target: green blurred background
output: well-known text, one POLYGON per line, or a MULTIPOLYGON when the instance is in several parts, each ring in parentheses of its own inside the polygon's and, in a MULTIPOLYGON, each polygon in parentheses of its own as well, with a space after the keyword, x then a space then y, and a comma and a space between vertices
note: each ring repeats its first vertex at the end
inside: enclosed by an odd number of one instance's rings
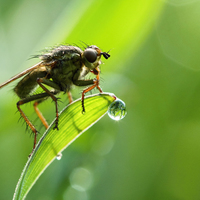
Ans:
MULTIPOLYGON (((37 0, 33 1, 17 0, 0 1, 0 82, 4 82, 11 77, 39 61, 35 59, 27 59, 46 47, 62 43, 66 43, 82 45, 81 41, 90 44, 95 44, 105 51, 110 50, 111 57, 107 60, 103 59, 105 64, 101 66, 101 86, 104 92, 112 92, 126 103, 128 114, 124 119, 118 122, 111 120, 107 115, 87 131, 64 151, 61 161, 54 161, 41 176, 27 196, 27 200, 120 200, 124 199, 129 200, 200 200, 200 194, 200 58, 199 54, 200 50, 200 0, 117 0, 113 1, 103 0, 37 0)), ((0 90, 0 152, 1 156, 0 167, 0 199, 11 199, 16 185, 33 145, 33 139, 20 117, 16 107, 17 98, 12 90, 16 82, 0 90)), ((54 118, 54 105, 50 100, 43 103, 40 107, 49 122, 54 118)), ((23 109, 34 122, 41 133, 45 132, 33 111, 32 103, 23 106, 23 109)), ((73 93, 74 99, 80 98, 81 88, 74 88, 73 93)), ((68 102, 66 95, 61 95, 63 103, 60 103, 60 111, 68 102)))

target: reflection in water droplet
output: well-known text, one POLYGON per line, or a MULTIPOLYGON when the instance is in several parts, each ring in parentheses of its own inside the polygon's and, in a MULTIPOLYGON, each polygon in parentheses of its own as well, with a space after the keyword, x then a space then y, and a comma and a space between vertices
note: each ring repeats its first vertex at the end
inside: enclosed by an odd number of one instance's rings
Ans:
POLYGON ((118 99, 112 103, 109 107, 108 112, 109 117, 112 119, 117 121, 123 119, 127 113, 126 109, 126 105, 125 104, 122 100, 118 99))
POLYGON ((57 160, 61 160, 62 156, 62 153, 58 153, 56 157, 57 160))

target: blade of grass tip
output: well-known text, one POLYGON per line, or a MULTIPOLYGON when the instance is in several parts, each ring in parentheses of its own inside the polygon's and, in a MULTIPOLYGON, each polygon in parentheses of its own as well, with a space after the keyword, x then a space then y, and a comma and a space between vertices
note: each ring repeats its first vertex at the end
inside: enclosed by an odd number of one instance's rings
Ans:
POLYGON ((110 93, 103 93, 86 97, 84 103, 86 111, 83 115, 82 112, 81 99, 75 101, 71 104, 66 107, 60 112, 59 119, 59 131, 53 130, 55 119, 51 124, 38 143, 35 150, 32 155, 28 160, 23 170, 20 178, 16 187, 14 195, 13 200, 19 200, 24 199, 38 178, 56 157, 60 153, 68 146, 85 131, 95 123, 102 117, 107 113, 108 108, 112 102, 116 99, 115 95, 110 93))

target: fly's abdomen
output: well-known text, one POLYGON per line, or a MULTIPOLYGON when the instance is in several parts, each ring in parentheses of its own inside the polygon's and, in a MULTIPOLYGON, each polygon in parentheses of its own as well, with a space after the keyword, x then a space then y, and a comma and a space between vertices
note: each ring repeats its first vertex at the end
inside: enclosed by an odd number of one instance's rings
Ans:
POLYGON ((42 78, 46 76, 47 74, 46 67, 44 67, 34 70, 27 75, 18 83, 14 89, 15 93, 22 99, 23 98, 25 98, 34 92, 35 88, 38 86, 37 81, 36 83, 37 78, 42 78))

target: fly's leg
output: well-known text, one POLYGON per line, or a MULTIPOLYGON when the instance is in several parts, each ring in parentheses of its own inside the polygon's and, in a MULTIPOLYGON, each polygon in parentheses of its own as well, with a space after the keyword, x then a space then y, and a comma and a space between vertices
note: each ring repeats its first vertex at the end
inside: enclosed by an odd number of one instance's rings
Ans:
POLYGON ((90 91, 96 87, 97 87, 97 88, 100 92, 101 94, 103 92, 99 85, 99 81, 97 78, 96 80, 94 79, 93 83, 95 84, 83 90, 82 95, 82 112, 84 113, 85 112, 84 99, 86 93, 90 91))
POLYGON ((82 95, 82 110, 83 108, 82 112, 84 113, 85 112, 84 101, 84 97, 86 93, 90 91, 96 87, 97 87, 97 88, 100 92, 101 94, 103 92, 99 85, 100 75, 99 76, 100 71, 99 68, 96 68, 96 72, 97 76, 96 74, 96 79, 93 80, 93 85, 83 90, 82 95))
MULTIPOLYGON (((44 98, 37 101, 35 101, 34 105, 33 103, 34 109, 35 111, 42 123, 45 127, 47 130, 49 126, 46 120, 41 112, 38 107, 38 105, 48 98, 49 96, 50 95, 46 93, 42 93, 42 94, 38 94, 41 95, 43 94, 44 95, 44 98)), ((54 91, 52 91, 50 92, 55 95, 59 92, 54 91)))
POLYGON ((37 82, 40 86, 52 99, 55 103, 56 111, 56 117, 54 130, 55 129, 59 130, 58 129, 58 121, 59 117, 58 106, 57 100, 58 100, 53 93, 48 90, 43 84, 50 86, 58 90, 60 90, 60 87, 55 83, 47 79, 43 78, 37 78, 37 82))
POLYGON ((37 107, 39 103, 42 103, 39 101, 37 101, 33 104, 34 108, 35 111, 42 123, 45 127, 47 129, 49 126, 46 120, 41 112, 38 108, 39 107, 37 107))
MULTIPOLYGON (((47 130, 49 126, 46 120, 41 112, 38 108, 38 105, 44 101, 46 99, 41 100, 37 101, 33 104, 34 108, 35 111, 42 123, 45 127, 47 130)), ((68 91, 67 94, 69 99, 69 103, 72 103, 73 101, 72 96, 70 91, 68 91)), ((55 94, 54 95, 58 94, 56 93, 59 93, 54 91, 55 94)), ((49 94, 48 97, 50 96, 49 94)), ((52 91, 51 93, 53 93, 52 91)), ((45 94, 47 94, 46 92, 45 94)))
POLYGON ((96 77, 96 79, 86 80, 77 80, 73 82, 75 85, 80 86, 84 86, 93 84, 93 85, 83 90, 82 95, 82 110, 83 114, 85 112, 84 99, 85 94, 90 91, 96 87, 97 87, 97 88, 100 92, 101 93, 103 92, 99 85, 100 75, 99 76, 100 70, 97 66, 97 68, 95 68, 95 74, 97 74, 96 77))
POLYGON ((34 134, 34 140, 33 149, 30 155, 29 154, 29 158, 32 154, 34 150, 36 145, 38 132, 34 126, 27 117, 21 109, 20 106, 24 104, 25 103, 27 103, 23 100, 21 100, 17 102, 17 106, 18 110, 19 111, 21 115, 24 119, 28 126, 30 127, 34 134))
POLYGON ((20 107, 20 106, 29 102, 37 100, 41 100, 47 97, 49 97, 49 94, 45 93, 40 93, 42 94, 38 94, 28 97, 24 98, 17 102, 17 107, 21 115, 24 119, 28 126, 30 127, 34 134, 34 140, 33 149, 30 155, 28 156, 31 156, 34 150, 36 145, 38 132, 34 126, 25 114, 20 107))
POLYGON ((67 93, 69 101, 69 103, 70 105, 73 101, 73 99, 70 91, 67 92, 67 93))

